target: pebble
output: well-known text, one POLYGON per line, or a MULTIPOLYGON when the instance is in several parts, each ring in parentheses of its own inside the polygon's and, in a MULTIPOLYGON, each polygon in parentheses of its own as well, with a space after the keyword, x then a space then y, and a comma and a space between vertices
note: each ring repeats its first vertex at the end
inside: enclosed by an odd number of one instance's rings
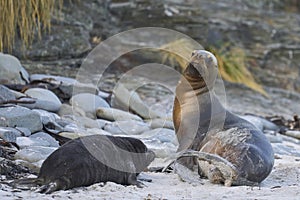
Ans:
POLYGON ((64 95, 64 97, 68 99, 72 97, 73 95, 81 93, 86 93, 97 94, 98 92, 98 90, 96 86, 91 84, 84 84, 79 82, 75 79, 66 77, 50 75, 42 74, 34 74, 30 76, 30 80, 33 81, 46 81, 50 83, 58 85, 58 86, 60 90, 64 95))
POLYGON ((55 124, 57 120, 60 120, 60 116, 59 116, 55 113, 45 111, 45 110, 38 109, 34 109, 31 111, 37 112, 40 116, 42 123, 46 125, 47 124, 51 123, 55 124))
POLYGON ((109 98, 110 94, 106 92, 100 90, 98 93, 98 97, 99 96, 104 99, 105 99, 109 98))
POLYGON ((53 137, 48 134, 44 132, 39 132, 35 133, 28 137, 31 139, 39 140, 44 141, 45 141, 49 144, 46 146, 53 147, 59 147, 59 142, 54 139, 53 137))
POLYGON ((15 129, 10 127, 0 127, 0 139, 1 137, 4 141, 8 142, 12 142, 15 143, 16 141, 17 136, 21 133, 19 132, 15 129))
POLYGON ((36 132, 42 129, 42 122, 38 113, 31 110, 30 109, 19 106, 11 106, 9 107, 0 107, 0 126, 5 127, 23 127, 27 128, 32 132, 30 133, 36 132))
POLYGON ((270 143, 282 143, 283 141, 283 139, 281 135, 280 134, 276 134, 276 132, 272 131, 267 131, 269 130, 265 131, 264 132, 265 136, 266 136, 270 143))
POLYGON ((244 116, 239 116, 242 118, 248 121, 258 128, 258 129, 262 131, 267 130, 272 130, 276 131, 279 130, 279 127, 273 123, 261 117, 256 116, 252 115, 242 115, 244 116))
POLYGON ((68 138, 73 139, 75 139, 79 137, 84 136, 78 132, 71 132, 66 131, 58 133, 58 135, 68 138))
POLYGON ((75 84, 77 82, 76 79, 67 77, 59 76, 50 75, 46 74, 34 74, 30 75, 30 81, 50 81, 48 82, 54 81, 58 81, 56 82, 62 83, 75 84))
POLYGON ((147 119, 160 118, 164 116, 163 114, 152 110, 142 101, 138 94, 134 91, 129 91, 123 84, 119 84, 114 88, 113 95, 114 93, 114 98, 112 98, 112 103, 113 107, 118 108, 120 108, 124 110, 132 110, 140 116, 145 119, 147 119))
POLYGON ((26 89, 25 94, 35 99, 37 101, 33 104, 19 104, 21 105, 28 108, 33 109, 41 109, 53 112, 58 112, 62 104, 58 98, 52 91, 40 88, 31 88, 27 90, 26 89))
POLYGON ((58 110, 58 115, 60 116, 69 115, 82 116, 86 116, 85 111, 79 107, 75 107, 74 105, 74 107, 68 104, 64 103, 61 106, 59 112, 58 110))
POLYGON ((44 160, 52 153, 57 149, 56 147, 52 147, 36 146, 29 146, 16 152, 15 157, 15 159, 18 159, 26 161, 32 163, 37 162, 41 160, 44 160))
POLYGON ((281 143, 273 143, 272 145, 274 153, 280 155, 288 155, 293 156, 300 157, 300 152, 292 147, 286 145, 281 143))
POLYGON ((70 132, 79 132, 81 130, 78 126, 78 125, 74 123, 71 123, 69 124, 65 126, 64 125, 63 131, 70 132))
POLYGON ((107 120, 101 119, 96 119, 97 124, 98 122, 98 127, 102 129, 104 129, 105 126, 109 124, 111 124, 111 122, 107 120))
POLYGON ((42 146, 49 147, 49 143, 46 141, 35 139, 27 137, 18 137, 16 140, 16 144, 22 149, 29 146, 42 146))
POLYGON ((27 137, 31 135, 31 131, 27 128, 23 127, 15 127, 15 129, 16 129, 21 133, 20 136, 27 136, 27 137))
POLYGON ((66 86, 65 90, 63 87, 62 90, 63 91, 67 92, 68 91, 72 92, 72 96, 78 94, 85 93, 89 93, 95 95, 97 95, 99 92, 98 88, 96 88, 98 87, 92 84, 76 82, 76 83, 72 88, 68 87, 68 89, 66 86))
POLYGON ((0 52, 0 83, 8 84, 6 83, 13 84, 24 84, 29 82, 29 75, 27 71, 23 68, 20 62, 17 58, 13 56, 8 54, 4 54, 0 52))
POLYGON ((172 130, 164 128, 158 128, 156 129, 155 129, 148 131, 145 132, 140 135, 141 138, 149 140, 158 140, 162 143, 171 143, 176 146, 178 146, 178 143, 176 135, 174 130, 172 130))
POLYGON ((99 123, 97 121, 87 117, 79 116, 75 116, 72 115, 68 116, 64 116, 63 119, 69 120, 71 122, 77 124, 78 127, 87 128, 101 128, 103 127, 99 127, 99 123))
POLYGON ((16 140, 17 145, 22 149, 29 146, 36 146, 53 147, 59 147, 59 143, 52 137, 46 133, 42 132, 39 132, 34 134, 29 137, 18 137, 16 140))
POLYGON ((152 150, 155 154, 156 158, 164 158, 175 157, 176 152, 178 147, 171 143, 163 143, 158 140, 149 140, 141 139, 147 147, 148 149, 152 150))
POLYGON ((300 131, 293 130, 289 130, 285 132, 285 135, 295 138, 300 139, 300 131))
POLYGON ((103 129, 113 134, 114 135, 137 135, 143 133, 141 132, 149 131, 150 129, 149 125, 143 122, 134 120, 130 120, 126 121, 116 121, 112 123, 108 124, 103 129))
POLYGON ((96 113, 96 109, 100 107, 103 108, 108 108, 110 107, 108 103, 103 99, 100 97, 99 96, 87 93, 82 93, 74 96, 70 99, 70 103, 74 108, 78 107, 80 108, 87 113, 87 116, 94 118, 96 113))
POLYGON ((112 134, 104 130, 96 128, 89 128, 85 130, 81 130, 76 132, 60 132, 59 135, 67 138, 74 139, 80 137, 82 137, 90 135, 98 135, 96 134, 105 135, 112 135, 112 134))
POLYGON ((111 133, 101 129, 97 128, 88 128, 86 131, 87 134, 85 135, 98 135, 96 134, 103 135, 113 135, 111 133))
POLYGON ((8 127, 0 127, 0 135, 1 133, 4 134, 12 134, 16 136, 16 137, 25 136, 30 136, 31 134, 30 130, 28 128, 20 127, 14 127, 16 128, 8 127))
POLYGON ((15 100, 16 99, 14 93, 12 92, 6 87, 2 85, 0 85, 0 104, 4 102, 4 103, 11 100, 15 100))
POLYGON ((161 128, 166 128, 174 130, 174 128, 173 121, 165 119, 161 119, 157 118, 159 119, 153 119, 146 122, 150 125, 150 126, 152 129, 161 128))
POLYGON ((112 121, 116 121, 133 120, 142 121, 142 119, 138 116, 118 109, 112 108, 98 108, 96 112, 97 117, 108 120, 112 121))

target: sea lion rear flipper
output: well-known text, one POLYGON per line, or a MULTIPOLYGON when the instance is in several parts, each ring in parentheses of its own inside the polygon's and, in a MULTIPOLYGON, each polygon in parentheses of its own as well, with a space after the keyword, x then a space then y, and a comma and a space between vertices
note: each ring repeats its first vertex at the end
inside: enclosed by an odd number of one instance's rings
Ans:
POLYGON ((50 194, 55 191, 58 190, 57 183, 55 182, 49 182, 51 183, 42 186, 37 189, 36 192, 47 194, 50 194))
POLYGON ((23 178, 25 179, 15 180, 7 184, 11 186, 11 187, 23 190, 29 190, 33 187, 37 187, 38 185, 42 184, 42 180, 41 180, 38 178, 23 178))

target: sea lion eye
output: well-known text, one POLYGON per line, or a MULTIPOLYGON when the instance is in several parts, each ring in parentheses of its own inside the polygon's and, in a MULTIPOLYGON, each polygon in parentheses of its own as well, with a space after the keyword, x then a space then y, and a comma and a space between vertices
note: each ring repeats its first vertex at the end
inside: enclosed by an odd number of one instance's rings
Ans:
POLYGON ((212 62, 213 60, 212 56, 210 55, 208 55, 207 58, 209 62, 212 62))
POLYGON ((192 53, 192 57, 196 54, 196 50, 195 49, 192 53))

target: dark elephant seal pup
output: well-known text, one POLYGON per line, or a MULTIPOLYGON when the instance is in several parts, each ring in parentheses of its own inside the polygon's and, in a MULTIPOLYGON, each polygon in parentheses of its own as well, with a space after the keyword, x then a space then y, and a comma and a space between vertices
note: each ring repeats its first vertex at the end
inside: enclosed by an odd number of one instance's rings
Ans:
POLYGON ((109 181, 125 185, 136 185, 140 186, 140 184, 137 180, 137 175, 145 169, 153 160, 155 156, 153 152, 147 149, 143 142, 137 139, 128 137, 117 137, 97 135, 93 135, 75 139, 68 142, 52 153, 43 163, 37 178, 23 179, 15 182, 14 185, 19 188, 25 185, 30 186, 34 186, 41 185, 39 191, 47 194, 57 190, 64 190, 81 186, 87 186, 99 182, 107 182, 109 181))
POLYGON ((207 177, 214 183, 223 183, 228 186, 233 185, 256 185, 265 179, 271 171, 274 163, 274 157, 272 147, 263 133, 250 123, 240 118, 236 115, 226 110, 221 104, 214 93, 213 89, 218 72, 217 69, 217 61, 214 55, 208 51, 200 50, 193 51, 193 53, 190 61, 176 89, 176 96, 174 104, 173 117, 175 129, 179 144, 178 151, 183 153, 177 160, 183 165, 193 170, 197 164, 200 175, 207 177))

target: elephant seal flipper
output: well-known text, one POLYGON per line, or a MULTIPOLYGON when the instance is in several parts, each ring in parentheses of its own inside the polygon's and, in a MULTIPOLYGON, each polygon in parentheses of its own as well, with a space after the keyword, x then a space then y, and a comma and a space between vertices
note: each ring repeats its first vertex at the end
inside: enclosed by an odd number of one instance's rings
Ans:
POLYGON ((209 178, 212 183, 223 183, 228 186, 233 185, 254 185, 263 181, 270 173, 274 164, 274 153, 271 145, 263 133, 249 122, 226 110, 221 104, 215 94, 213 89, 218 72, 217 68, 218 66, 215 56, 211 53, 204 50, 197 50, 193 52, 191 60, 184 72, 183 75, 176 88, 176 96, 173 109, 173 120, 176 133, 179 144, 178 153, 192 150, 197 152, 187 153, 177 159, 178 162, 192 170, 195 170, 195 165, 199 171, 199 174, 209 178))

